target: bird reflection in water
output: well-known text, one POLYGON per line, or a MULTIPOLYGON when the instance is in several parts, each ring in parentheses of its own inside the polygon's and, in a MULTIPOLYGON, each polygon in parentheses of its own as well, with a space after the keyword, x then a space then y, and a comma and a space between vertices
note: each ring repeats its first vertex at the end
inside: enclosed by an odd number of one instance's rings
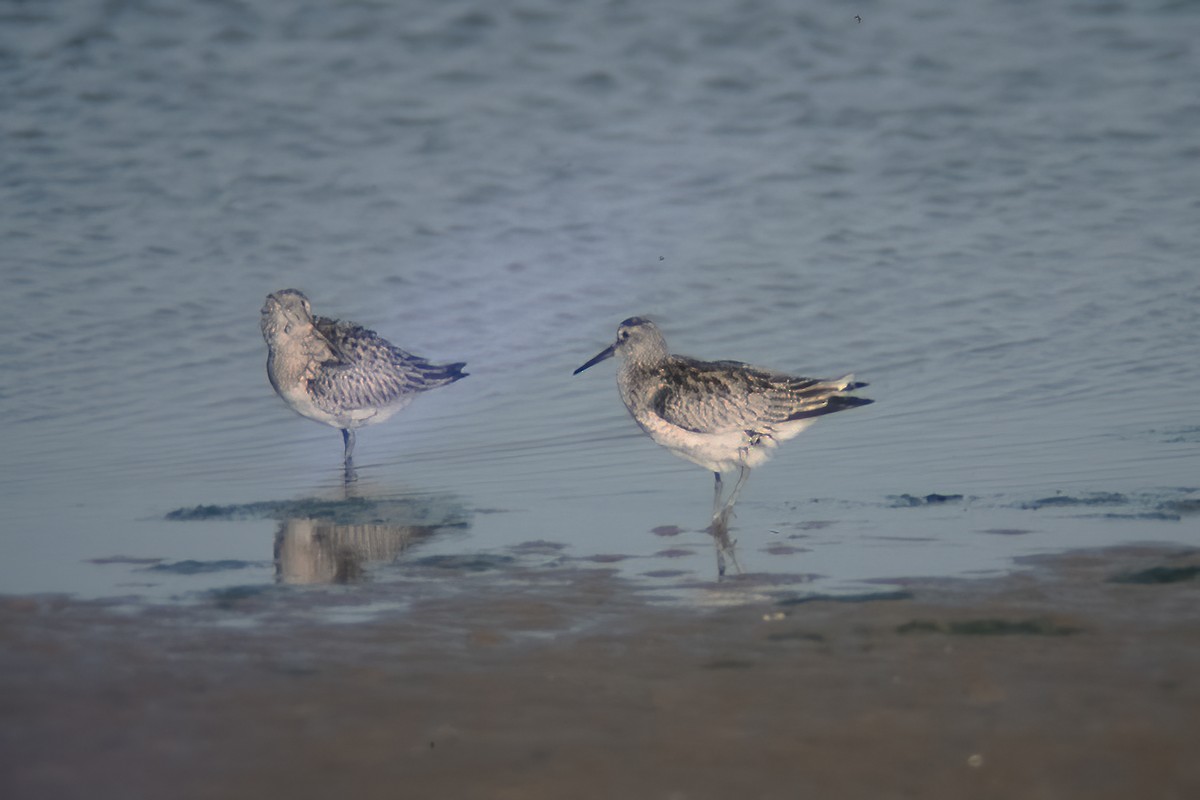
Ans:
POLYGON ((370 566, 393 562, 408 550, 442 530, 469 527, 470 514, 455 497, 444 495, 416 495, 408 497, 372 498, 356 496, 348 491, 342 500, 309 500, 277 505, 274 515, 279 521, 274 543, 276 582, 291 584, 352 583, 367 580, 370 566))
POLYGON ((274 554, 277 582, 290 584, 355 583, 365 579, 368 564, 392 562, 407 549, 438 531, 440 526, 380 524, 339 524, 325 520, 298 518, 281 520, 275 539, 274 554))
POLYGON ((433 535, 451 529, 466 529, 471 525, 472 513, 456 495, 424 492, 400 495, 368 497, 345 492, 340 499, 311 497, 280 501, 262 501, 236 505, 202 505, 177 509, 168 513, 166 519, 178 521, 201 520, 207 521, 273 519, 279 523, 274 542, 275 573, 277 582, 298 584, 355 582, 365 579, 370 565, 393 561, 403 553, 433 535))

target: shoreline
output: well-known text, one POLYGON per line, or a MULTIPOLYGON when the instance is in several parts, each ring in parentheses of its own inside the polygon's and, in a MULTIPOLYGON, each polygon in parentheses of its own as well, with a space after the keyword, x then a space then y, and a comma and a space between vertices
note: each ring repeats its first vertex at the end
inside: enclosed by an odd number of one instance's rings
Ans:
POLYGON ((532 570, 498 580, 448 573, 460 590, 409 592, 404 611, 353 622, 307 621, 301 608, 286 622, 239 626, 238 619, 265 601, 253 595, 218 606, 146 606, 134 611, 60 597, 0 597, 1 784, 5 797, 322 797, 351 793, 360 798, 449 796, 471 798, 746 797, 1189 797, 1200 793, 1200 768, 1192 746, 1200 734, 1200 549, 1136 546, 1021 559, 1026 569, 1000 578, 900 580, 903 591, 867 598, 810 598, 695 609, 654 602, 602 570, 532 570))

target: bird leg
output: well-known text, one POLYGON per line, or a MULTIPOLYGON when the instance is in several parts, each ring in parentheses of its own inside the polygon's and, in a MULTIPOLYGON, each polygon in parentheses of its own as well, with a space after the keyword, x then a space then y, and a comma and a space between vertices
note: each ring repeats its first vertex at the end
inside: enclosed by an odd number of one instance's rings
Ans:
POLYGON ((750 473, 750 468, 746 466, 741 466, 738 480, 735 485, 725 504, 725 508, 732 508, 740 492, 750 473))
POLYGON ((355 434, 353 430, 345 427, 342 431, 345 447, 344 460, 349 464, 352 459, 352 455, 355 443, 355 434))
POLYGON ((733 504, 750 471, 742 466, 738 481, 726 502, 722 505, 721 498, 723 487, 721 472, 714 471, 714 491, 712 520, 707 532, 714 538, 718 577, 722 577, 726 574, 727 560, 731 561, 737 574, 742 574, 742 569, 736 558, 735 546, 736 542, 730 538, 728 526, 733 504))
POLYGON ((745 466, 740 466, 739 477, 734 487, 719 513, 722 518, 726 520, 732 513, 733 507, 741 490, 749 475, 750 469, 745 466))
POLYGON ((729 537, 728 526, 728 514, 719 513, 714 518, 707 532, 713 537, 717 564, 718 578, 724 577, 726 570, 726 554, 732 563, 736 574, 742 574, 742 569, 736 557, 735 547, 736 542, 729 537))

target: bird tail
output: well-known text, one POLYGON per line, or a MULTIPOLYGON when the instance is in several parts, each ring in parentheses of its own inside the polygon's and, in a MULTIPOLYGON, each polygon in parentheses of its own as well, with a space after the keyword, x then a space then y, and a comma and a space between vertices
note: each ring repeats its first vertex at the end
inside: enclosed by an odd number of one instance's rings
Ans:
POLYGON ((464 372, 465 362, 458 362, 449 364, 424 364, 421 372, 424 382, 431 387, 449 384, 468 376, 469 373, 464 372))
POLYGON ((840 387, 838 391, 851 391, 866 387, 870 384, 869 383, 856 381, 854 374, 848 374, 837 379, 827 382, 832 385, 840 387))
POLYGON ((872 399, 849 395, 843 393, 867 386, 867 383, 855 381, 854 376, 850 374, 837 379, 821 382, 813 386, 809 391, 813 396, 814 403, 789 415, 788 421, 815 417, 874 403, 872 399))
POLYGON ((854 396, 836 395, 830 398, 824 408, 817 412, 819 414, 826 414, 871 404, 876 401, 872 399, 854 396))

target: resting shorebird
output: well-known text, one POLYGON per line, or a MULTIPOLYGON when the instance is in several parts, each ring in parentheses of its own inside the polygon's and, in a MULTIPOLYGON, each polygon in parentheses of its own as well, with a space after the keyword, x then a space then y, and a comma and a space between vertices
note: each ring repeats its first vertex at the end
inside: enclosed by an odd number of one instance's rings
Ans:
POLYGON ((435 364, 399 349, 370 330, 351 323, 312 315, 310 301, 298 290, 286 289, 268 295, 262 311, 261 328, 269 349, 266 369, 273 388, 300 415, 342 430, 346 466, 350 466, 355 440, 354 429, 386 420, 409 404, 417 394, 459 380, 468 374, 461 371, 465 363, 435 364))
POLYGON ((799 434, 820 416, 874 402, 845 393, 868 385, 854 381, 852 374, 830 380, 797 377, 732 361, 707 362, 669 353, 663 336, 651 320, 634 316, 620 323, 615 342, 574 371, 574 375, 616 354, 625 357, 616 377, 621 397, 637 424, 657 443, 685 459, 713 471, 715 478, 713 518, 714 528, 724 525, 751 469, 765 462, 780 443, 799 434), (722 472, 738 468, 739 478, 725 503, 721 505, 722 472))

